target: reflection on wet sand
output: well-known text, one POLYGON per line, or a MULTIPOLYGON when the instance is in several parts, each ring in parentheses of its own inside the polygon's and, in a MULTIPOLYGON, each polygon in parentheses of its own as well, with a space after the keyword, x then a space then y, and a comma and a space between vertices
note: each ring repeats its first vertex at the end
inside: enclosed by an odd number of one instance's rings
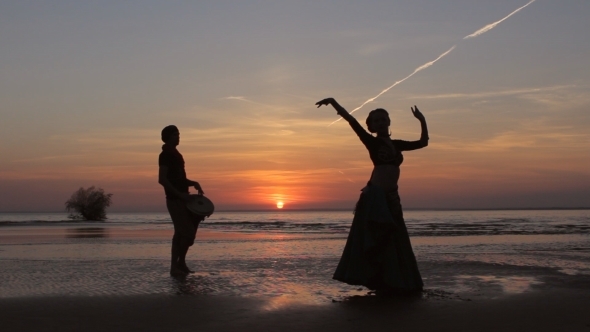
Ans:
POLYGON ((520 294, 529 291, 534 286, 544 284, 536 278, 528 276, 511 276, 505 277, 490 275, 458 275, 457 280, 459 285, 459 289, 464 288, 475 288, 470 290, 472 291, 476 288, 485 287, 500 288, 504 294, 520 294))
POLYGON ((215 291, 208 284, 207 279, 197 275, 190 275, 186 276, 182 275, 172 276, 170 278, 171 284, 176 292, 176 295, 188 295, 209 294, 215 291))
POLYGON ((105 238, 109 237, 109 233, 106 228, 98 227, 85 227, 83 228, 70 228, 66 230, 65 238, 105 238))
MULTIPOLYGON (((79 223, 81 224, 1 227, 0 235, 0 297, 72 295, 130 295, 160 294, 197 295, 212 294, 221 296, 260 297, 269 299, 259 309, 270 312, 301 303, 318 304, 353 301, 367 303, 379 300, 364 288, 344 284, 331 279, 345 240, 340 236, 290 234, 221 232, 204 229, 199 231, 195 245, 196 251, 188 257, 188 265, 198 272, 178 281, 170 277, 168 257, 172 226, 154 228, 102 223, 79 223)), ((509 236, 437 237, 417 237, 412 239, 427 288, 423 294, 424 299, 468 299, 500 298, 512 294, 548 289, 555 285, 563 286, 590 287, 588 279, 590 273, 588 235, 567 235, 533 236, 514 235, 509 236)))

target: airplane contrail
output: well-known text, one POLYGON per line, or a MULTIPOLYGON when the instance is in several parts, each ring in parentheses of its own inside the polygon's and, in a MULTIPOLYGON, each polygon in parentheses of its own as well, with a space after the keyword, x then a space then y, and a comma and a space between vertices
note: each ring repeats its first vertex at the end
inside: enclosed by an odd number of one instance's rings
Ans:
POLYGON ((532 0, 528 2, 528 3, 521 7, 517 9, 502 19, 496 22, 489 24, 478 30, 472 34, 469 35, 464 37, 463 39, 467 39, 476 37, 492 29, 500 23, 507 19, 519 11, 523 9, 528 6, 536 0, 532 0))
MULTIPOLYGON (((414 72, 385 89, 374 97, 369 99, 349 113, 351 114, 358 110, 368 103, 373 101, 397 85, 403 82, 418 72, 431 66, 437 61, 452 51, 456 46, 455 44, 454 46, 434 60, 423 65, 415 69, 414 72)), ((512 12, 508 15, 502 19, 496 22, 487 25, 473 33, 469 35, 464 37, 463 40, 473 38, 478 36, 492 29, 502 22, 521 10, 528 6, 537 0, 532 0, 528 2, 528 3, 512 12)), ((343 118, 338 118, 338 119, 329 124, 328 127, 337 122, 343 118)))
MULTIPOLYGON (((448 50, 442 54, 434 60, 429 62, 415 69, 411 74, 400 80, 396 82, 392 85, 382 91, 377 95, 375 97, 371 98, 366 101, 361 105, 350 112, 351 114, 358 110, 368 103, 373 101, 383 94, 385 93, 397 85, 403 82, 414 75, 418 72, 431 66, 440 59, 450 53, 456 46, 455 44, 448 50)), ((329 126, 341 120, 343 118, 339 118, 328 125, 329 126)))
POLYGON ((242 96, 230 96, 222 98, 222 100, 234 100, 246 102, 254 104, 256 104, 268 107, 273 107, 270 105, 266 104, 254 101, 253 101, 242 96))

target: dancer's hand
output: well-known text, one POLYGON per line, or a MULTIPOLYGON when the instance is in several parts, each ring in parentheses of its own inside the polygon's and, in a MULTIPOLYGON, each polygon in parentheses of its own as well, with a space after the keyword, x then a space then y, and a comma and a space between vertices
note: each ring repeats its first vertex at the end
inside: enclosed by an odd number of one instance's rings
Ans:
POLYGON ((326 98, 324 99, 319 101, 314 105, 317 105, 318 109, 320 106, 327 105, 333 105, 334 102, 335 104, 335 99, 333 98, 326 98))
POLYGON ((415 107, 411 107, 411 110, 415 118, 416 118, 421 121, 425 121, 425 118, 423 114, 421 113, 416 105, 413 106, 415 107))

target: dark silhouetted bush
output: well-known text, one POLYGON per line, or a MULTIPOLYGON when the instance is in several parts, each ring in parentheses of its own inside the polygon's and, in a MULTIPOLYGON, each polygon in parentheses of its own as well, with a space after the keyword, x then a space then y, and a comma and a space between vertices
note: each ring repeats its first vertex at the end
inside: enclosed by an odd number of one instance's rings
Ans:
POLYGON ((112 194, 105 194, 103 189, 92 186, 86 189, 82 188, 82 187, 72 194, 69 200, 65 201, 66 211, 70 213, 69 218, 74 219, 81 219, 97 221, 106 219, 106 209, 111 203, 111 198, 112 194))

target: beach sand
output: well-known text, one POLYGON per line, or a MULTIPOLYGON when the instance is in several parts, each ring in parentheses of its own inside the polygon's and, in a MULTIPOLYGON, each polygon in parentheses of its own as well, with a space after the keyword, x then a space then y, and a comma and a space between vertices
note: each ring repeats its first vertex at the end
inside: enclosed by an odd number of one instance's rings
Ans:
MULTIPOLYGON (((495 237, 491 238, 415 239, 417 254, 426 289, 421 296, 384 298, 368 294, 366 289, 337 282, 330 279, 345 239, 289 235, 232 233, 200 231, 197 243, 189 254, 189 265, 199 272, 177 280, 167 274, 170 230, 136 230, 123 227, 69 227, 3 227, 0 238, 0 326, 3 331, 337 331, 590 331, 590 283, 587 254, 560 254, 511 251, 496 253, 466 253, 457 250, 474 242, 489 241, 503 245, 523 241, 547 241, 539 238, 495 237), (446 254, 435 248, 441 248, 437 241, 456 242, 446 254), (545 260, 560 262, 553 267, 545 260), (434 249, 419 249, 431 245, 434 249)), ((553 236, 550 241, 568 241, 553 236)), ((580 241, 587 244, 588 238, 583 236, 580 241)))
POLYGON ((383 299, 375 297, 361 297, 324 305, 307 305, 283 303, 278 299, 211 296, 164 296, 160 295, 91 297, 53 297, 0 299, 0 319, 3 331, 284 331, 482 331, 573 331, 590 331, 590 294, 589 290, 554 289, 500 298, 471 301, 452 299, 405 298, 397 299, 383 299))

